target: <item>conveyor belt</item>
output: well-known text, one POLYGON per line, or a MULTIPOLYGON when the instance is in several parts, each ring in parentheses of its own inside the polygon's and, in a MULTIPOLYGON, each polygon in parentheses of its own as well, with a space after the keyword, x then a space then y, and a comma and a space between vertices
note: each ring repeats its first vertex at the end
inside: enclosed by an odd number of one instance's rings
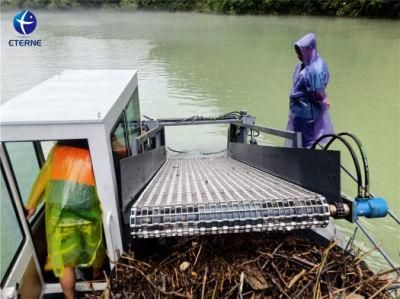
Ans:
POLYGON ((149 184, 132 207, 130 223, 133 237, 146 238, 208 234, 234 233, 241 232, 287 230, 326 226, 329 221, 329 210, 328 205, 324 197, 281 179, 230 158, 188 158, 184 159, 169 159, 149 184))

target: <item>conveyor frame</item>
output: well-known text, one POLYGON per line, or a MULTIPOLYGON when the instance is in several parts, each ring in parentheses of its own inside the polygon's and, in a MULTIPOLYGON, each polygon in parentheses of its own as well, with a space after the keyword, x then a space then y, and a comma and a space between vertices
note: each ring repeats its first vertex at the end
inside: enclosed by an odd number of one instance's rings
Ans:
POLYGON ((216 157, 214 158, 182 158, 168 159, 160 170, 143 192, 132 208, 131 219, 132 236, 139 238, 150 238, 195 235, 271 231, 281 231, 326 226, 329 222, 329 208, 326 199, 322 196, 272 175, 254 168, 228 157, 216 157))
MULTIPOLYGON (((241 117, 229 119, 198 118, 149 120, 143 123, 148 129, 147 133, 137 138, 132 151, 137 154, 121 161, 122 179, 122 203, 125 222, 132 236, 138 238, 153 238, 157 237, 261 231, 301 229, 326 226, 329 221, 329 202, 340 200, 340 155, 333 151, 316 151, 301 149, 301 138, 298 133, 253 125, 256 119, 242 112, 241 117), (243 176, 229 184, 237 187, 244 182, 257 189, 243 173, 256 173, 265 178, 271 178, 294 189, 299 188, 304 192, 301 196, 274 197, 262 195, 221 199, 222 194, 227 194, 221 186, 223 178, 220 170, 207 171, 212 166, 192 168, 192 172, 204 173, 191 181, 192 186, 206 183, 215 189, 212 195, 206 191, 202 193, 209 200, 205 200, 202 196, 199 202, 193 202, 174 200, 191 197, 186 193, 173 192, 176 184, 172 179, 163 181, 165 186, 163 191, 164 201, 152 202, 151 192, 158 192, 153 186, 158 186, 164 175, 171 175, 165 171, 174 163, 207 163, 212 159, 219 159, 228 165, 233 164, 244 171, 232 173, 243 176), (227 153, 225 157, 202 159, 167 159, 165 151, 165 137, 164 126, 211 124, 229 124, 227 153), (294 148, 284 148, 263 146, 249 144, 248 135, 255 130, 281 137, 290 139, 294 148), (132 169, 142 168, 151 165, 141 176, 132 169), (313 153, 317 153, 318 159, 313 162, 313 153), (206 179, 207 176, 220 178, 218 180, 206 179), (142 163, 141 157, 145 157, 146 163, 142 163), (298 176, 302 172, 308 176, 298 176)), ((185 170, 180 176, 191 172, 185 170)))

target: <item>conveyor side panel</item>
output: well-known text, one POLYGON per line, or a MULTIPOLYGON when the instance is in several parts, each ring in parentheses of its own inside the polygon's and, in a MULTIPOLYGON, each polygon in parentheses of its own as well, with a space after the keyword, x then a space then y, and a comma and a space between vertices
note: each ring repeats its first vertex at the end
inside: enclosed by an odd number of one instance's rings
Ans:
POLYGON ((229 142, 228 147, 228 152, 230 157, 254 167, 260 169, 322 195, 330 202, 341 201, 340 161, 340 151, 326 151, 298 148, 291 148, 264 146, 229 142))
POLYGON ((161 146, 161 147, 136 155, 120 160, 121 178, 122 204, 122 209, 124 216, 127 211, 129 217, 129 210, 133 202, 138 196, 140 192, 156 173, 166 160, 166 150, 165 146, 161 146))

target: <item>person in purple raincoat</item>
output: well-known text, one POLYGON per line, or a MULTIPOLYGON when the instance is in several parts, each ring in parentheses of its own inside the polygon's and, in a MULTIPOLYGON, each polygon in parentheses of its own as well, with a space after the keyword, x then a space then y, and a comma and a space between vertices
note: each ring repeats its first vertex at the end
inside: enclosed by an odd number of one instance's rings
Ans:
POLYGON ((290 93, 290 108, 287 129, 288 130, 302 133, 302 143, 304 148, 310 148, 317 138, 325 134, 334 133, 332 122, 329 113, 330 104, 325 89, 329 80, 329 72, 326 64, 317 51, 316 38, 313 33, 308 33, 294 44, 295 51, 300 62, 296 66, 293 75, 293 86, 290 93))

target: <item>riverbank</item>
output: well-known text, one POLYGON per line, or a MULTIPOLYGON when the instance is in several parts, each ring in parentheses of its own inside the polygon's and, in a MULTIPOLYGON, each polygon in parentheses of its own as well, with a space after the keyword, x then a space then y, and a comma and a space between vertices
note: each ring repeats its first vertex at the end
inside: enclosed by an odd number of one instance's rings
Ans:
POLYGON ((305 0, 301 1, 297 0, 249 0, 245 1, 237 0, 96 0, 92 1, 82 0, 2 0, 1 3, 2 10, 19 8, 40 9, 68 9, 91 8, 110 8, 178 11, 194 11, 198 12, 237 15, 249 14, 250 15, 300 15, 323 16, 356 17, 400 19, 400 2, 388 0, 355 0, 351 1, 333 0, 305 0))

